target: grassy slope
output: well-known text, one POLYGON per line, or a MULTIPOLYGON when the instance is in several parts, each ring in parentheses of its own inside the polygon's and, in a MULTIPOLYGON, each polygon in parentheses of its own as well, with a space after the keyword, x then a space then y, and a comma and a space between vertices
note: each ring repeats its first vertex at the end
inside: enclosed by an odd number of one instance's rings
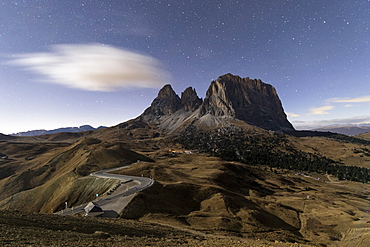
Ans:
POLYGON ((62 176, 55 180, 50 180, 41 186, 29 190, 23 191, 7 198, 0 202, 0 209, 19 210, 23 212, 31 212, 52 213, 64 209, 66 201, 70 206, 79 205, 86 202, 92 201, 95 197, 95 193, 102 194, 112 188, 118 182, 115 180, 111 180, 95 178, 91 177, 92 178, 79 179, 73 172, 62 176))
MULTIPOLYGON (((121 172, 126 174, 152 176, 158 183, 151 188, 139 194, 123 212, 121 217, 139 219, 150 222, 155 222, 210 233, 217 233, 259 239, 290 241, 309 241, 315 244, 343 244, 350 231, 365 231, 370 225, 367 221, 367 208, 370 185, 344 181, 339 183, 324 175, 314 175, 317 177, 307 177, 293 173, 277 174, 247 166, 236 162, 226 162, 219 159, 201 154, 183 154, 176 157, 165 157, 156 159, 156 164, 143 162, 121 172)), ((366 241, 362 237, 359 241, 366 241)))
POLYGON ((305 152, 318 153, 323 156, 327 157, 336 161, 339 161, 345 165, 363 167, 370 168, 370 157, 365 155, 361 152, 356 153, 355 150, 361 150, 364 148, 368 148, 368 146, 359 144, 340 142, 332 140, 327 138, 321 137, 300 137, 302 138, 291 137, 290 139, 292 140, 296 148, 305 152))
MULTIPOLYGON (((237 247, 241 246, 262 247, 270 246, 273 247, 299 247, 297 245, 278 242, 270 242, 263 240, 255 240, 207 235, 201 234, 196 232, 186 231, 162 225, 137 221, 119 219, 115 220, 108 220, 86 217, 78 217, 36 214, 30 214, 11 211, 0 211, 0 245, 3 246, 135 246, 139 247, 143 246, 192 246, 207 247, 226 246, 237 247)), ((309 245, 299 245, 301 247, 309 245)))
MULTIPOLYGON (((94 171, 121 166, 131 163, 138 160, 149 160, 144 156, 124 148, 121 144, 115 143, 103 142, 97 139, 85 139, 65 147, 59 147, 41 152, 36 157, 34 154, 32 159, 26 159, 31 151, 26 152, 24 146, 11 147, 15 150, 12 154, 9 150, 5 150, 11 161, 3 165, 10 166, 21 163, 12 175, 0 180, 0 187, 3 192, 0 197, 0 207, 13 209, 24 210, 30 212, 49 212, 57 210, 61 208, 65 201, 68 201, 70 206, 77 205, 90 200, 94 197, 96 193, 102 194, 117 182, 113 180, 95 179, 78 179, 89 174, 94 171), (16 152, 17 148, 22 152, 16 152)), ((30 146, 31 149, 35 147, 30 146)))

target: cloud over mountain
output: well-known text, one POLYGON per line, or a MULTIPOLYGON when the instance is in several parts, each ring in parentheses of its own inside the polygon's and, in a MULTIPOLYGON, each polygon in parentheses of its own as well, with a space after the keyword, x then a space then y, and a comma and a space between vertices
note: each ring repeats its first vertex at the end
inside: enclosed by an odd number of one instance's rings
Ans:
POLYGON ((327 100, 328 102, 343 103, 355 103, 370 102, 370 96, 368 95, 364 96, 363 96, 352 98, 347 97, 345 98, 334 98, 327 100))
POLYGON ((168 74, 164 70, 160 68, 160 62, 152 57, 143 55, 130 51, 111 46, 107 46, 100 44, 83 44, 79 45, 73 44, 52 45, 51 52, 22 54, 17 54, 11 62, 12 64, 24 66, 29 70, 47 77, 42 81, 53 83, 60 84, 68 87, 91 91, 112 91, 124 88, 138 87, 147 88, 160 88, 168 78, 168 74))
POLYGON ((323 127, 332 126, 343 126, 356 125, 361 126, 365 125, 370 124, 370 118, 369 114, 364 116, 358 116, 350 118, 341 118, 324 120, 308 121, 300 121, 298 120, 292 121, 292 123, 296 129, 302 130, 305 129, 305 130, 310 129, 315 129, 323 127))
POLYGON ((314 108, 310 108, 310 115, 322 115, 329 114, 329 110, 333 109, 333 106, 321 106, 323 107, 314 108))

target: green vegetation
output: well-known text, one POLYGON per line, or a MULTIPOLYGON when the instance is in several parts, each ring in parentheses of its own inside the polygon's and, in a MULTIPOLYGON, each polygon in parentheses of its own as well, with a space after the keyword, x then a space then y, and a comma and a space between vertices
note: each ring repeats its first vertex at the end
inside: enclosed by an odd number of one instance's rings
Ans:
POLYGON ((361 153, 366 156, 370 156, 370 150, 367 148, 363 148, 360 150, 356 149, 355 148, 354 153, 361 153))
MULTIPOLYGON (((197 129, 193 126, 189 126, 180 136, 179 141, 186 149, 195 149, 201 152, 207 153, 225 160, 242 162, 251 165, 265 165, 276 168, 310 172, 328 173, 337 177, 341 180, 345 179, 360 182, 367 183, 370 179, 370 169, 353 166, 346 166, 320 155, 296 150, 290 143, 285 135, 274 132, 270 132, 267 134, 251 134, 235 126, 222 128, 209 131, 197 129)), ((343 141, 345 138, 339 138, 343 141)))

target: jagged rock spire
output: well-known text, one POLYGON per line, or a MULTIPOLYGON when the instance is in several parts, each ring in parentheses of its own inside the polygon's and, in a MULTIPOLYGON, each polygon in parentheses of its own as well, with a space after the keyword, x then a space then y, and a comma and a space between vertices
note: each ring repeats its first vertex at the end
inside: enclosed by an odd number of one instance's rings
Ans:
POLYGON ((196 92, 196 90, 191 87, 188 87, 181 95, 181 102, 182 108, 186 111, 194 111, 199 108, 199 107, 202 103, 203 102, 201 98, 199 98, 196 92))
POLYGON ((171 86, 172 85, 167 84, 159 91, 158 95, 153 101, 150 107, 146 109, 143 115, 151 115, 155 116, 170 115, 177 111, 181 108, 181 101, 179 97, 174 91, 171 86))

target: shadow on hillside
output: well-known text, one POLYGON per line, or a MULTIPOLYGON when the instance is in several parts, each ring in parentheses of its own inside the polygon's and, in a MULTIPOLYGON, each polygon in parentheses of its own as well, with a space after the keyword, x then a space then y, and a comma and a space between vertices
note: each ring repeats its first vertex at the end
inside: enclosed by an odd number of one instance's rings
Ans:
POLYGON ((314 131, 306 130, 294 130, 292 131, 286 131, 284 132, 285 134, 297 137, 332 137, 338 135, 337 133, 329 132, 314 131))

